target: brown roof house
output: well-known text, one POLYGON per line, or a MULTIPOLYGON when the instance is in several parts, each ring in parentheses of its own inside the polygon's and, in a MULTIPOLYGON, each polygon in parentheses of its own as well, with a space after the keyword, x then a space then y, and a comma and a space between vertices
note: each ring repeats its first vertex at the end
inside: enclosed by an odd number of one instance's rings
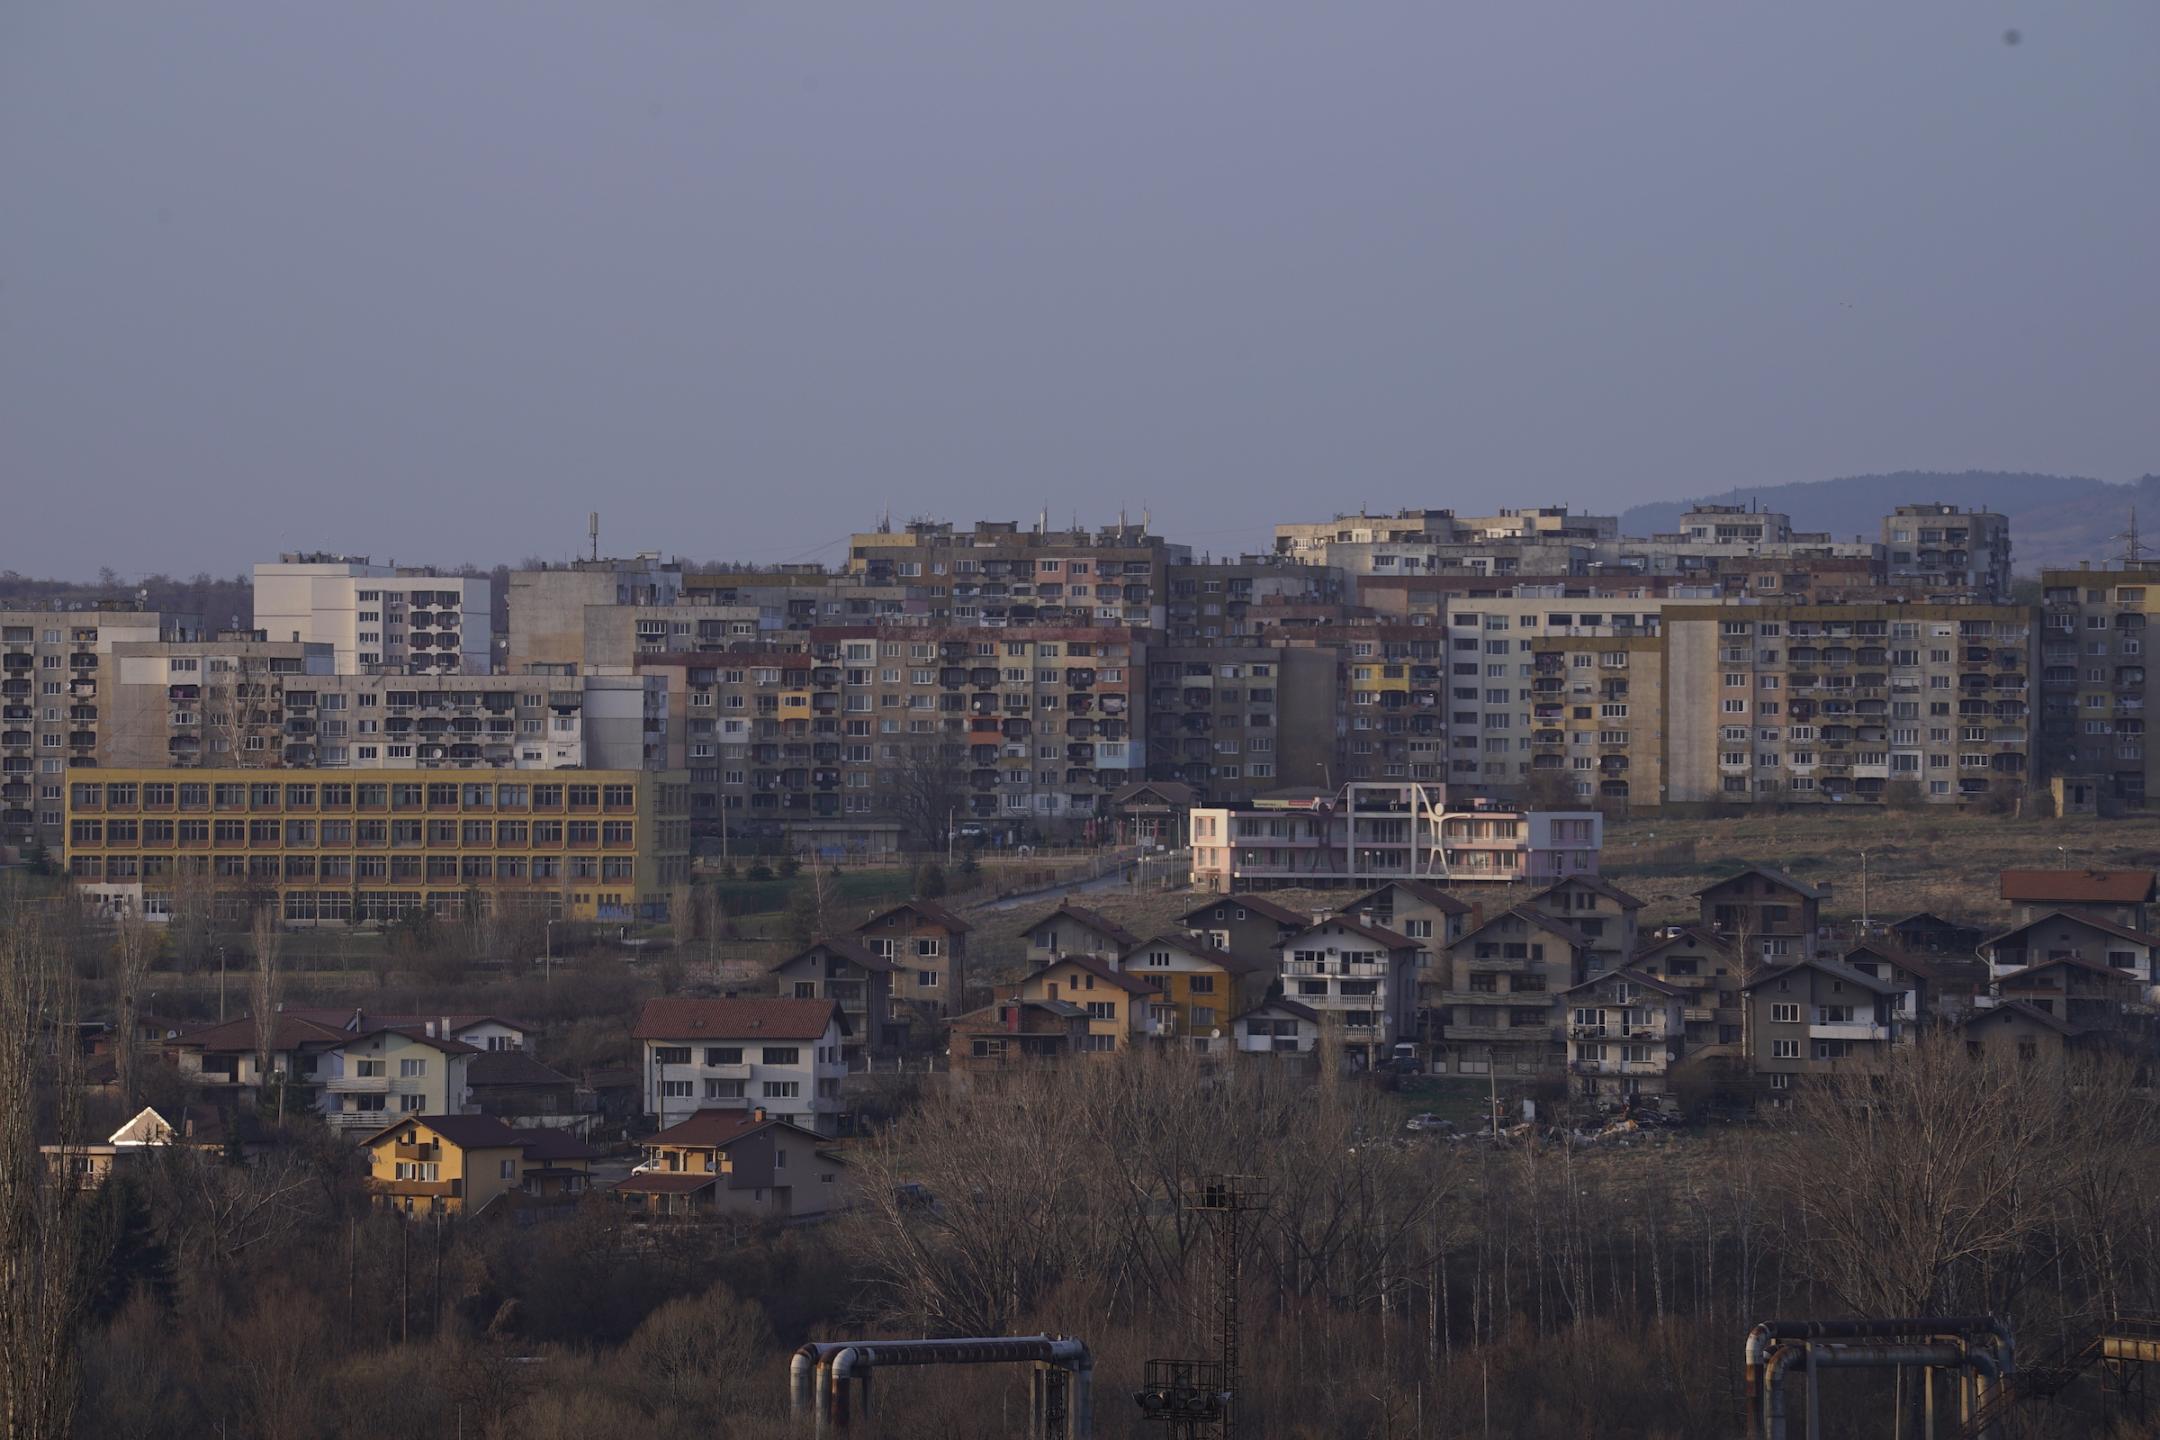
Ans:
POLYGON ((889 1054, 904 1046, 908 1026, 893 1017, 892 985, 896 976, 905 974, 893 961, 869 949, 854 936, 822 938, 771 967, 779 995, 785 998, 829 1000, 839 1005, 846 1017, 850 1033, 843 1042, 843 1054, 852 1067, 872 1053, 889 1054))
POLYGON ((1022 932, 1032 956, 1039 962, 1049 957, 1075 953, 1098 954, 1119 954, 1139 941, 1140 937, 1097 911, 1075 904, 1068 898, 1022 932))
POLYGON ((700 1109, 641 1141, 645 1159, 612 1190, 617 1198, 636 1205, 648 1215, 783 1221, 827 1216, 846 1206, 847 1192, 843 1163, 822 1135, 759 1109, 700 1109))
POLYGON ((951 1036, 950 1071, 952 1083, 961 1086, 993 1080, 1001 1074, 1033 1065, 1066 1063, 1087 1048, 1091 1016, 1083 1006, 1067 1000, 1034 1000, 1011 996, 954 1019, 951 1036))
POLYGON ((2105 920, 2134 929, 2144 929, 2152 920, 2151 909, 2156 899, 2156 875, 2151 869, 2004 869, 2000 874, 2001 897, 2015 907, 2019 920, 2031 920, 2053 911, 2105 920))
POLYGON ((1736 875, 1715 882, 1694 892, 1700 907, 1700 924, 1724 940, 1745 940, 1753 962, 1784 964, 1813 955, 1823 891, 1768 867, 1752 866, 1736 875))
POLYGON ((867 949, 892 964, 891 992, 894 1003, 912 1006, 930 1018, 944 1018, 966 1007, 966 968, 967 938, 972 926, 935 901, 916 899, 876 911, 853 931, 854 938, 867 949))
POLYGON ((660 998, 646 1001, 632 1034, 643 1046, 643 1112, 663 1128, 700 1109, 756 1110, 822 1134, 838 1133, 846 1106, 841 1089, 847 1069, 843 1046, 850 1032, 842 1007, 830 999, 733 999, 660 998))
POLYGON ((1176 917, 1178 924, 1200 938, 1211 947, 1254 962, 1273 965, 1277 948, 1292 934, 1311 923, 1311 915, 1254 895, 1213 897, 1176 917))

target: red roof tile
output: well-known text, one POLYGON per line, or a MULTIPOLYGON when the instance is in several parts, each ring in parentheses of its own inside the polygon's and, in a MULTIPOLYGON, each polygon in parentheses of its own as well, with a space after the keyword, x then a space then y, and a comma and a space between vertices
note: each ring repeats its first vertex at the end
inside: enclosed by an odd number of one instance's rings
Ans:
POLYGON ((837 1021, 843 1033, 849 1033, 845 1018, 836 1001, 765 998, 708 999, 658 998, 646 1001, 632 1034, 638 1040, 708 1040, 735 1039, 815 1041, 824 1035, 827 1025, 837 1021))
POLYGON ((2001 898, 2014 903, 2041 904, 2081 903, 2124 904, 2147 904, 2155 899, 2155 872, 2149 869, 2085 870, 2057 869, 2006 869, 2000 872, 2001 898))

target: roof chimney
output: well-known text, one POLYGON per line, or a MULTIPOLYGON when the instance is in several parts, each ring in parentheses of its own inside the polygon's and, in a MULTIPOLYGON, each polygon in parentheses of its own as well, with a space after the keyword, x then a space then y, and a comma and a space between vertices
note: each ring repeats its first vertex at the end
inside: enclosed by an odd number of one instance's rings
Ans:
POLYGON ((766 1109, 762 1106, 754 1107, 752 1114, 754 1122, 761 1123, 765 1122, 768 1118, 766 1109))

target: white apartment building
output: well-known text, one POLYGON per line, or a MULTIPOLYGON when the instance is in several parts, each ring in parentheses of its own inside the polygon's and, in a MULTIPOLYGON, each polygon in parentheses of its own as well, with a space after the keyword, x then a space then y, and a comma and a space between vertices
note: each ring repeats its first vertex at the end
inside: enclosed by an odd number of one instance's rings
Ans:
POLYGON ((486 578, 448 576, 372 563, 365 557, 308 553, 283 555, 278 563, 254 566, 254 624, 269 640, 326 643, 333 648, 337 673, 486 674, 491 668, 493 584, 486 578))
POLYGON ((661 999, 647 1001, 632 1035, 642 1048, 642 1108, 659 1129, 706 1109, 763 1109, 767 1115, 827 1135, 836 1133, 845 1105, 840 1091, 846 1071, 842 1039, 850 1030, 836 1001, 809 999, 661 999))

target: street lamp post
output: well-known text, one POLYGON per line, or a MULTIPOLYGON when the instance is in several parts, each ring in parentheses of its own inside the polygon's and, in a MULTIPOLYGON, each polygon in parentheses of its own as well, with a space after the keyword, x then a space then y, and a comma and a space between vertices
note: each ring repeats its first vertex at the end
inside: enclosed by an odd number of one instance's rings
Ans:
POLYGON ((545 920, 544 930, 543 981, 546 986, 551 978, 552 944, 552 929, 561 922, 558 918, 545 920))

